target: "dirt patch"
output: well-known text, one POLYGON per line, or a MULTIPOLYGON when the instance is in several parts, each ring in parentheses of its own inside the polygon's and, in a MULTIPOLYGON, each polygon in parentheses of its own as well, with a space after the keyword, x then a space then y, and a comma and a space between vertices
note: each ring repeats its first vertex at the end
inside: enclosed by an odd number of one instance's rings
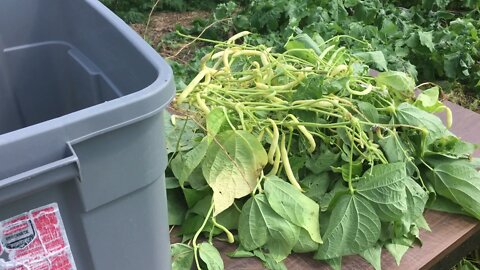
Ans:
POLYGON ((157 50, 162 56, 167 58, 175 55, 174 60, 185 62, 189 60, 189 57, 195 49, 194 47, 183 50, 181 54, 176 55, 177 51, 185 44, 173 42, 164 42, 163 37, 167 34, 175 32, 177 24, 186 27, 191 26, 194 21, 198 19, 207 19, 211 14, 211 12, 203 11, 191 11, 189 12, 157 12, 152 15, 146 35, 145 32, 146 24, 132 24, 131 27, 149 42, 151 46, 157 50))
POLYGON ((456 89, 455 90, 448 93, 442 93, 442 95, 441 99, 443 100, 447 100, 453 103, 455 103, 463 107, 478 113, 480 113, 480 99, 474 94, 470 92, 465 91, 463 88, 460 87, 456 89))

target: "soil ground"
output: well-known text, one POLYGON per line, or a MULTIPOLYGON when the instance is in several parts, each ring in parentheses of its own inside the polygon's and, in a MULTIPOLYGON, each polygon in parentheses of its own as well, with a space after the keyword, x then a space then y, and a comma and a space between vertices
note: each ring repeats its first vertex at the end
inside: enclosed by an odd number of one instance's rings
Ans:
POLYGON ((147 33, 145 33, 146 24, 132 24, 131 27, 149 42, 151 46, 155 48, 163 57, 182 62, 190 60, 192 53, 195 49, 195 45, 185 48, 180 54, 176 54, 185 44, 165 41, 163 38, 164 36, 175 32, 177 25, 185 26, 191 26, 194 21, 200 19, 205 19, 210 16, 211 12, 205 11, 191 11, 189 12, 157 12, 153 14, 148 25, 147 33))
POLYGON ((443 93, 442 97, 442 101, 447 100, 457 104, 463 107, 471 110, 477 112, 475 113, 480 113, 480 99, 473 93, 464 91, 461 87, 458 88, 454 90, 456 91, 452 91, 448 93, 443 93))

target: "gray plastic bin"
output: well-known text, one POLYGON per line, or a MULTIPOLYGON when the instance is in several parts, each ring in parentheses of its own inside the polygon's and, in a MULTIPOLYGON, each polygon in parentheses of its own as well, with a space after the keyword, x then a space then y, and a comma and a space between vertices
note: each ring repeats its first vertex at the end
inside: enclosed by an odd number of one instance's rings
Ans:
MULTIPOLYGON (((171 68, 138 35, 97 0, 1 0, 0 5, 0 229, 0 268, 9 269, 4 262, 13 253, 5 248, 6 243, 19 254, 32 243, 34 238, 45 239, 43 231, 64 227, 70 250, 77 270, 164 270, 170 268, 169 242, 164 172, 166 165, 162 112, 175 92, 171 68), (14 232, 6 220, 39 208, 57 203, 61 220, 52 227, 39 228, 26 221, 19 225, 28 226, 14 232)), ((51 270, 66 269, 58 266, 51 266, 51 270)), ((47 260, 47 264, 53 265, 57 262, 47 260)), ((40 257, 29 257, 32 261, 40 257)))

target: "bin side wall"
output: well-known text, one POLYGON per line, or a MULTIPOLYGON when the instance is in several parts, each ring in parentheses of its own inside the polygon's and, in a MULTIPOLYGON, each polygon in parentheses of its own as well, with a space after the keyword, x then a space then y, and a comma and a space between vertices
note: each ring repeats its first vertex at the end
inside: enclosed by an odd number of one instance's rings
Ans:
POLYGON ((74 145, 73 148, 79 160, 81 181, 77 183, 85 210, 88 211, 116 199, 151 183, 163 175, 166 167, 166 156, 163 132, 163 113, 159 113, 153 116, 136 123, 106 133, 74 145))
POLYGON ((168 218, 166 210, 166 195, 164 177, 148 186, 127 195, 111 203, 102 206, 86 214, 83 219, 83 225, 87 233, 86 237, 95 269, 101 270, 106 269, 170 269, 170 255, 168 223, 168 218))

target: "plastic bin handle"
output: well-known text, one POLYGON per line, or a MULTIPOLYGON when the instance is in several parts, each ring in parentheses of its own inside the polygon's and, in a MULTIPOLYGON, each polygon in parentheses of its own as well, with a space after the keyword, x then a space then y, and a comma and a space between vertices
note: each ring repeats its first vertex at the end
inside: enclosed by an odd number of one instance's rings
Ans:
POLYGON ((74 154, 67 157, 38 167, 1 180, 0 181, 0 204, 14 200, 27 195, 44 188, 56 184, 75 178, 79 176, 78 161, 78 157, 74 154))

